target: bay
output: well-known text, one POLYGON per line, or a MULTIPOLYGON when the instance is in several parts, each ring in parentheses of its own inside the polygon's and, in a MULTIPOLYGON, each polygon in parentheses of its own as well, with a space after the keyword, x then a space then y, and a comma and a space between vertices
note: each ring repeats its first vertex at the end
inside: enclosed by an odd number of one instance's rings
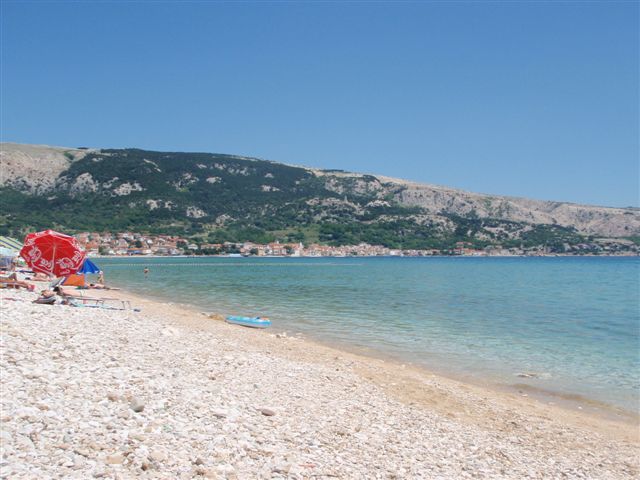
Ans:
POLYGON ((300 333, 325 343, 407 362, 455 376, 507 385, 522 384, 565 395, 578 395, 637 412, 640 394, 640 259, 636 257, 573 257, 493 258, 445 257, 421 258, 256 258, 191 257, 187 258, 130 258, 102 258, 95 260, 106 272, 107 281, 136 293, 168 301, 193 305, 203 311, 253 316, 260 315, 271 318, 274 330, 300 333), (143 272, 145 266, 151 270, 146 278, 143 272))

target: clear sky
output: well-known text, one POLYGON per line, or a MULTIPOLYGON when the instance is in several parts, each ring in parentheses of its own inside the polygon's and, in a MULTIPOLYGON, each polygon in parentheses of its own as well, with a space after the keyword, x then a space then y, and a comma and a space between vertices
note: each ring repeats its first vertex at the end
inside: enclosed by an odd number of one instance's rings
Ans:
POLYGON ((37 2, 1 0, 1 141, 69 146, 120 147, 241 154, 302 165, 388 175, 482 192, 614 206, 639 205, 639 2, 427 2, 385 3, 299 2, 261 3, 167 2, 37 2))

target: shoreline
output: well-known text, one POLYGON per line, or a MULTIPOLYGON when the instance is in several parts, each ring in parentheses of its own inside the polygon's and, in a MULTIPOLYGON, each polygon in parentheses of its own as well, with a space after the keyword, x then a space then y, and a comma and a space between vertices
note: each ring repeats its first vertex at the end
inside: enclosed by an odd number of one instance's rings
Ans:
POLYGON ((365 258, 570 258, 574 257, 579 258, 635 258, 640 257, 640 254, 604 254, 600 255, 592 254, 560 254, 522 255, 518 254, 508 255, 501 254, 483 255, 424 255, 420 256, 404 255, 328 255, 321 256, 293 255, 254 255, 226 254, 176 255, 158 255, 154 254, 144 255, 107 255, 93 254, 87 256, 90 258, 138 258, 142 259, 147 258, 250 258, 286 258, 297 259, 302 258, 306 259, 321 258, 346 258, 350 259, 365 258))
POLYGON ((601 479, 636 478, 640 472, 638 422, 614 420, 541 402, 532 398, 454 380, 414 366, 344 351, 306 339, 230 325, 181 304, 162 302, 126 291, 100 291, 100 296, 127 299, 141 311, 33 305, 34 293, 1 290, 2 431, 0 476, 4 478, 87 477, 130 478, 324 478, 597 478, 601 479))
MULTIPOLYGON (((415 395, 422 382, 430 381, 450 387, 473 391, 482 398, 490 398, 505 403, 514 402, 519 407, 531 412, 540 413, 547 409, 553 414, 580 426, 591 425, 601 432, 620 434, 624 440, 637 440, 640 446, 640 412, 632 412, 617 406, 576 394, 552 391, 521 383, 506 384, 487 381, 472 375, 463 377, 454 373, 433 370, 423 365, 402 360, 370 348, 359 348, 344 344, 333 344, 300 332, 289 332, 275 328, 256 330, 227 324, 223 321, 225 314, 218 312, 203 312, 193 305, 179 302, 168 302, 163 298, 152 296, 143 296, 121 287, 116 296, 125 297, 133 303, 146 305, 154 309, 170 307, 185 324, 192 328, 205 328, 219 325, 226 329, 238 330, 238 334, 245 332, 253 339, 260 338, 264 340, 283 338, 295 340, 295 344, 290 348, 292 360, 307 359, 311 352, 332 362, 356 362, 362 369, 362 374, 382 388, 392 393, 401 401, 424 401, 423 395, 415 395), (401 383, 390 381, 393 377, 403 378, 401 383), (375 368, 366 368, 367 364, 375 365, 375 368)), ((431 402, 426 401, 426 406, 433 406, 431 402)), ((447 408, 443 413, 451 415, 447 408)))
MULTIPOLYGON (((511 382, 494 376, 482 375, 477 372, 462 374, 459 370, 442 368, 442 365, 430 366, 365 346, 357 346, 344 342, 337 342, 294 329, 288 329, 275 325, 261 333, 271 334, 289 334, 307 343, 311 348, 318 347, 328 348, 340 353, 353 355, 364 360, 376 360, 382 362, 386 368, 407 368, 414 369, 423 376, 434 377, 476 387, 494 393, 502 393, 524 398, 530 397, 533 401, 571 411, 581 415, 586 414, 607 420, 629 424, 640 429, 640 403, 636 412, 622 406, 613 404, 575 392, 553 390, 525 383, 515 374, 511 382)), ((195 316, 206 314, 214 314, 222 319, 230 312, 203 312, 199 306, 178 301, 169 302, 163 296, 149 293, 144 295, 129 291, 126 286, 118 284, 119 292, 126 295, 133 301, 177 306, 195 316)), ((637 436, 640 440, 640 430, 637 436)))

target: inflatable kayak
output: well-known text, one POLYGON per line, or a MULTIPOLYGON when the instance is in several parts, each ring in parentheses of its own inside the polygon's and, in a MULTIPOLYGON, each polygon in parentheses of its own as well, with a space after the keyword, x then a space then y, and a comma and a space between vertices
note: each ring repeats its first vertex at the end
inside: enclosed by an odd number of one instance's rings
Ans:
POLYGON ((232 324, 255 328, 266 328, 270 326, 271 322, 268 318, 260 317, 229 316, 226 317, 226 322, 232 324))

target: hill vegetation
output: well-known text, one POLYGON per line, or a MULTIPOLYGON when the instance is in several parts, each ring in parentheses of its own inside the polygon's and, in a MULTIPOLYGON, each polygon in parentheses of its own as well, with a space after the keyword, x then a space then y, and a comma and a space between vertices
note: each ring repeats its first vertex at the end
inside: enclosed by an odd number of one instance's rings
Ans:
POLYGON ((267 161, 222 154, 163 152, 128 149, 87 150, 69 149, 61 152, 62 160, 58 159, 57 170, 40 182, 14 175, 6 179, 0 188, 3 207, 0 217, 0 233, 19 236, 28 230, 54 228, 69 232, 84 231, 129 231, 176 234, 216 243, 227 241, 250 241, 264 243, 275 240, 302 242, 318 241, 334 245, 366 243, 406 249, 450 248, 457 242, 468 242, 477 247, 492 245, 532 247, 541 244, 560 251, 566 245, 588 241, 590 236, 572 226, 510 220, 502 210, 493 217, 478 213, 478 208, 460 209, 451 202, 451 208, 435 211, 414 200, 418 196, 405 184, 370 175, 359 175, 336 171, 319 171, 267 161), (412 192, 414 201, 404 201, 412 192))

